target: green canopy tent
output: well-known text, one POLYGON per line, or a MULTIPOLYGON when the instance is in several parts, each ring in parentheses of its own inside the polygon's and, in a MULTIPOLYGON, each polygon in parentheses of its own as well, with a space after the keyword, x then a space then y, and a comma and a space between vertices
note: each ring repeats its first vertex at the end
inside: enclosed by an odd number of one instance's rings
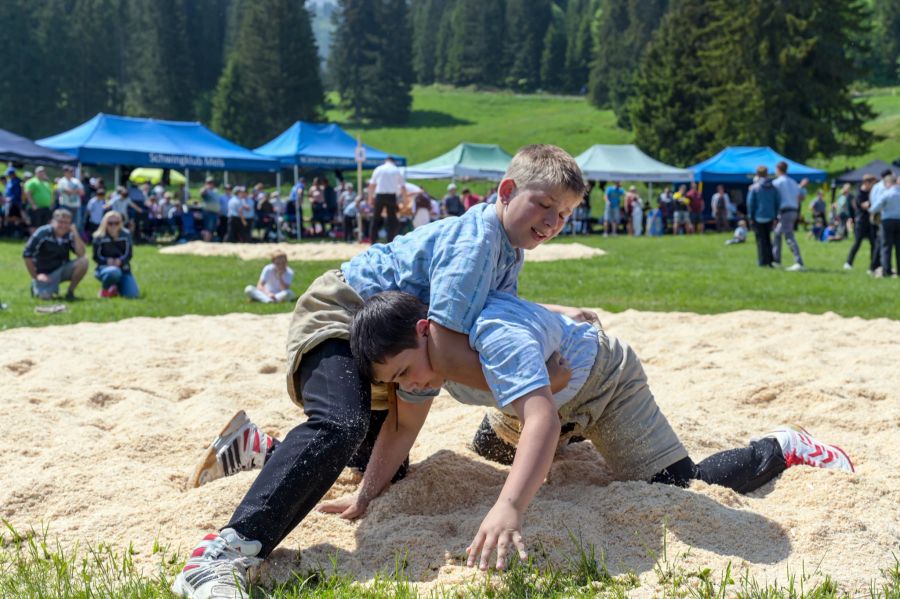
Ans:
POLYGON ((636 145, 597 145, 591 147, 575 158, 588 180, 612 181, 669 182, 691 181, 692 177, 691 171, 664 164, 646 155, 636 145))
POLYGON ((513 157, 496 144, 477 144, 463 142, 448 152, 429 161, 406 167, 404 174, 407 179, 450 179, 465 178, 491 180, 501 180, 513 157))

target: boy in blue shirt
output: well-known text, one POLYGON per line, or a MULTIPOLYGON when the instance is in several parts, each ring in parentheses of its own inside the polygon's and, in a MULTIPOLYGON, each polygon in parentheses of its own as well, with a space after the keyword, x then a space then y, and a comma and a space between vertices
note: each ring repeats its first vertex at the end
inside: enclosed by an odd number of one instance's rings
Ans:
MULTIPOLYGON (((468 348, 467 336, 490 291, 500 290, 515 294, 524 251, 558 234, 584 194, 583 174, 571 156, 555 146, 537 145, 523 147, 512 160, 498 191, 499 199, 495 205, 479 204, 458 218, 447 218, 421 227, 387 245, 378 244, 314 281, 296 304, 288 336, 288 394, 309 416, 279 443, 269 437, 239 412, 212 444, 190 482, 196 486, 227 474, 262 466, 262 470, 227 525, 201 541, 174 582, 173 591, 181 596, 203 599, 213 596, 247 596, 246 567, 267 556, 319 501, 351 460, 363 467, 369 463, 368 454, 393 398, 387 387, 361 379, 350 350, 350 325, 354 312, 364 306, 364 300, 380 292, 397 290, 412 294, 429 305, 429 318, 436 328, 432 340, 465 385, 487 388, 475 353, 468 348)), ((406 402, 395 413, 399 424, 422 421, 433 391, 423 403, 406 402)), ((578 316, 591 317, 577 310, 553 307, 578 316)), ((402 458, 390 478, 401 474, 402 458)))
MULTIPOLYGON (((589 323, 580 323, 507 293, 492 291, 469 333, 469 344, 478 354, 491 395, 445 382, 458 377, 446 367, 447 356, 436 351, 427 307, 416 297, 396 291, 371 297, 353 319, 350 342, 364 378, 397 384, 411 392, 444 385, 458 401, 489 406, 495 404, 518 424, 519 436, 511 469, 497 501, 483 521, 468 550, 468 565, 487 569, 493 550, 497 550, 497 569, 505 568, 510 546, 526 559, 521 530, 524 512, 547 475, 560 438, 561 424, 594 443, 617 478, 688 486, 694 478, 747 493, 767 483, 789 467, 800 464, 854 472, 849 457, 838 447, 821 443, 802 430, 785 426, 754 440, 746 447, 720 452, 695 464, 656 404, 640 362, 631 347, 589 323), (570 365, 571 379, 565 388, 553 394, 544 361, 556 349, 570 365)), ((394 469, 407 454, 424 422, 430 400, 419 414, 421 421, 403 423, 400 427, 384 427, 357 494, 323 504, 320 509, 352 518, 362 515, 370 501, 384 490, 394 469)))

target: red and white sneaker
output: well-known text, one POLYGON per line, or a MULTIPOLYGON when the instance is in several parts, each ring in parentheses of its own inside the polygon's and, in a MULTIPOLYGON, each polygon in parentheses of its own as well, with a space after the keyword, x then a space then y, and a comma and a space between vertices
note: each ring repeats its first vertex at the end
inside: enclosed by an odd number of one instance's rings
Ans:
POLYGON ((198 487, 211 481, 243 471, 261 468, 265 461, 267 453, 274 443, 273 439, 258 429, 256 425, 250 421, 245 412, 241 410, 235 414, 205 451, 200 463, 188 481, 191 487, 198 487))
POLYGON ((814 438, 810 433, 801 427, 789 426, 783 426, 762 436, 776 439, 782 450, 785 461, 788 468, 799 464, 816 467, 839 470, 852 473, 856 470, 846 452, 838 446, 823 443, 814 438))
POLYGON ((174 580, 171 590, 177 596, 192 599, 250 599, 247 569, 261 562, 256 556, 261 549, 261 543, 245 539, 232 529, 226 528, 218 534, 213 533, 206 536, 194 550, 182 570, 174 580))

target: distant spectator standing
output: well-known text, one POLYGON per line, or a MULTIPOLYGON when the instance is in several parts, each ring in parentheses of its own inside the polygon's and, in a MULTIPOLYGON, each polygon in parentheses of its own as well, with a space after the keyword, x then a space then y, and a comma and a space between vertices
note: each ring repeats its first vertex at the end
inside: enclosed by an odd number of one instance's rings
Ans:
POLYGON ((132 273, 130 264, 133 253, 133 246, 132 237, 128 230, 123 227, 123 220, 120 214, 113 212, 108 212, 103 218, 93 237, 93 258, 96 264, 95 276, 101 283, 100 298, 109 298, 119 295, 126 298, 136 298, 139 294, 139 289, 132 273))
POLYGON ((106 195, 106 190, 101 188, 96 191, 94 196, 89 200, 86 208, 87 214, 85 229, 88 235, 92 237, 94 232, 98 229, 102 221, 107 208, 106 204, 107 200, 106 195))
POLYGON ((625 206, 628 217, 627 228, 629 235, 637 236, 641 236, 643 232, 643 202, 636 190, 636 186, 631 186, 625 196, 625 206))
POLYGON ((478 195, 473 193, 469 188, 464 188, 462 191, 462 198, 464 209, 467 211, 476 205, 482 202, 482 198, 478 195))
POLYGON ((848 221, 852 218, 852 202, 853 198, 852 187, 850 183, 845 183, 842 188, 840 194, 835 202, 834 210, 839 223, 838 234, 845 238, 847 234, 848 221))
POLYGON ((625 191, 621 186, 619 181, 615 181, 605 189, 605 194, 606 204, 604 214, 604 236, 617 235, 619 224, 621 219, 620 208, 625 191))
POLYGON ((431 212, 432 208, 431 203, 431 198, 423 191, 416 194, 413 200, 413 207, 414 211, 412 221, 413 228, 418 228, 431 222, 431 212))
POLYGON ((228 206, 229 202, 233 196, 233 188, 231 184, 225 183, 223 186, 223 191, 219 195, 219 215, 216 231, 218 237, 220 241, 224 241, 227 232, 228 214, 228 206))
POLYGON ((201 237, 203 241, 210 242, 218 229, 221 206, 215 179, 210 177, 205 180, 204 187, 200 194, 202 207, 202 222, 201 237))
POLYGON ((74 223, 79 230, 83 230, 84 226, 84 212, 82 208, 82 198, 85 194, 84 188, 80 180, 75 176, 73 167, 67 165, 63 167, 63 176, 57 181, 57 187, 59 194, 59 207, 66 209, 72 214, 74 223))
MULTIPOLYGON (((43 166, 38 166, 35 171, 35 176, 28 180, 24 187, 25 197, 29 207, 32 232, 49 223, 53 198, 53 191, 43 166)), ((11 176, 7 189, 7 197, 8 197, 13 179, 11 176)))
POLYGON ((779 203, 778 192, 769 176, 766 166, 759 166, 756 171, 757 181, 750 186, 747 198, 748 217, 751 221, 755 234, 759 267, 771 267, 773 262, 773 256, 771 236, 772 225, 777 215, 779 203))
POLYGON ((847 270, 851 270, 856 255, 863 240, 868 240, 870 248, 869 272, 873 271, 872 266, 875 262, 875 237, 869 212, 870 202, 870 191, 878 179, 873 175, 865 175, 858 192, 851 200, 851 208, 854 220, 854 240, 843 268, 847 270))
POLYGON ((245 293, 250 300, 265 303, 292 301, 298 297, 290 288, 294 277, 294 272, 287 264, 287 255, 281 251, 275 251, 271 257, 271 263, 263 268, 256 286, 249 285, 244 289, 245 293))
POLYGON ((441 201, 443 216, 461 216, 465 211, 465 207, 461 199, 457 193, 457 187, 455 183, 450 183, 447 188, 447 194, 441 201))
MULTIPOLYGON (((873 233, 875 248, 875 256, 870 268, 871 274, 877 275, 882 267, 881 259, 883 254, 882 249, 883 243, 881 226, 880 228, 881 214, 873 213, 870 206, 870 216, 872 224, 873 233)), ((885 179, 893 173, 890 169, 886 169, 881 172, 879 181, 874 184, 870 192, 870 203, 873 205, 878 201, 886 186, 885 179)))
POLYGON ((246 196, 245 188, 239 186, 234 188, 235 193, 229 201, 227 213, 227 229, 225 241, 231 243, 243 242, 244 228, 242 216, 242 196, 246 196))
POLYGON ((820 239, 828 223, 827 218, 827 206, 824 199, 821 188, 817 193, 811 205, 811 210, 813 222, 812 235, 813 239, 820 239))
POLYGON ((883 178, 884 187, 878 198, 873 201, 870 207, 870 214, 881 214, 881 227, 882 254, 881 259, 882 273, 883 277, 897 277, 897 271, 892 271, 892 251, 896 252, 898 271, 900 271, 900 185, 896 185, 896 178, 892 173, 883 178))
POLYGON ((779 198, 778 223, 775 229, 775 240, 773 252, 774 265, 780 268, 782 261, 782 236, 790 248, 796 263, 787 269, 794 272, 806 270, 804 264, 796 238, 794 233, 801 203, 801 196, 800 187, 794 180, 787 176, 788 166, 786 162, 780 161, 776 166, 776 177, 772 183, 777 190, 779 198))
MULTIPOLYGON (((23 188, 21 179, 19 178, 15 168, 11 166, 5 171, 8 177, 4 191, 5 207, 1 203, 2 212, 0 215, 0 224, 5 223, 5 228, 9 234, 15 237, 19 237, 22 235, 23 215, 23 188)), ((47 206, 47 216, 41 224, 46 224, 49 217, 49 203, 47 206)), ((32 222, 32 228, 37 226, 32 222)), ((50 198, 52 203, 52 191, 50 198)), ((1 229, 0 233, 4 233, 1 229)))
POLYGON ((368 200, 373 208, 373 214, 370 231, 370 241, 376 244, 383 221, 382 212, 387 210, 387 237, 386 242, 390 243, 396 236, 399 229, 399 222, 397 217, 398 205, 398 195, 401 196, 404 204, 408 201, 404 178, 393 157, 389 156, 384 163, 374 170, 368 188, 368 200))
POLYGON ((717 185, 717 190, 711 199, 711 209, 716 222, 716 228, 717 232, 726 232, 729 227, 728 223, 729 215, 728 207, 731 202, 730 197, 725 191, 724 185, 717 185))
POLYGON ((65 300, 75 300, 75 290, 87 271, 88 263, 85 254, 85 247, 78 230, 72 221, 71 212, 61 208, 53 212, 50 223, 37 229, 26 244, 23 254, 25 265, 32 279, 31 287, 33 295, 42 299, 51 299, 58 294, 60 283, 64 281, 70 281, 65 300), (76 255, 76 260, 70 260, 70 251, 76 255))
POLYGON ((666 186, 658 197, 658 207, 660 211, 660 216, 662 220, 663 235, 671 222, 673 217, 674 203, 672 188, 670 186, 666 186))
POLYGON ((253 234, 257 213, 256 209, 257 199, 260 193, 264 194, 260 183, 255 188, 252 196, 243 188, 240 194, 241 204, 241 219, 243 241, 248 243, 254 240, 253 234))
POLYGON ((672 223, 673 221, 673 235, 678 235, 680 229, 686 234, 693 232, 693 227, 690 221, 689 214, 689 208, 690 200, 687 195, 687 189, 686 185, 681 185, 678 190, 673 196, 672 204, 673 214, 672 223))
POLYGON ((704 230, 704 220, 703 215, 705 208, 705 201, 695 182, 690 182, 690 189, 686 192, 685 196, 688 200, 689 216, 692 229, 694 234, 702 234, 704 230))

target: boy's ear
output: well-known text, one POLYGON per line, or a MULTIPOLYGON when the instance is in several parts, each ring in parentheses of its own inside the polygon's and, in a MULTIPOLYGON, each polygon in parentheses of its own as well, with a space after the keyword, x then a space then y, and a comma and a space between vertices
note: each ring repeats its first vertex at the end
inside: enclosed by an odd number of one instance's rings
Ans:
POLYGON ((417 336, 423 337, 427 337, 430 326, 430 322, 426 319, 421 319, 416 322, 416 332, 417 336))
POLYGON ((505 204, 510 201, 516 190, 516 182, 512 179, 506 178, 501 181, 498 190, 498 199, 505 204))

